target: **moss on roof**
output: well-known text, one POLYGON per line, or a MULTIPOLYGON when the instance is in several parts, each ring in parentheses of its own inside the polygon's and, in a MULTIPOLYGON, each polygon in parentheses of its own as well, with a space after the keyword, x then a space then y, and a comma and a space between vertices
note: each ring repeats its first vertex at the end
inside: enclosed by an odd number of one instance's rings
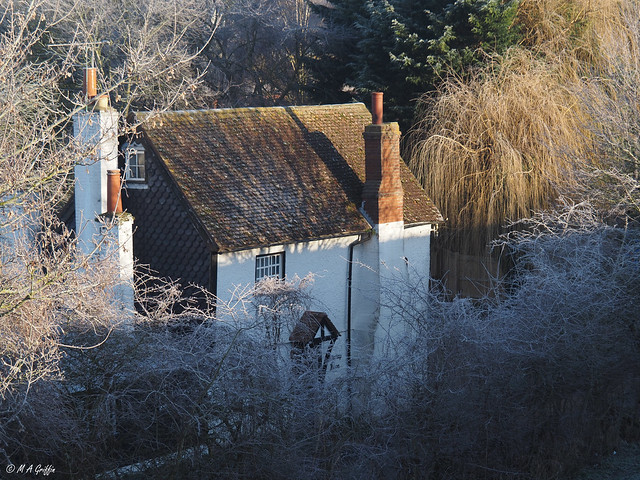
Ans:
MULTIPOLYGON (((151 143, 198 219, 220 251, 233 251, 265 245, 325 238, 362 232, 371 228, 358 209, 364 176, 364 143, 362 135, 365 125, 371 123, 371 115, 362 103, 324 106, 248 108, 137 114, 147 141, 151 143)), ((405 200, 405 221, 409 223, 438 221, 437 210, 403 163, 403 184, 410 198, 405 200)))

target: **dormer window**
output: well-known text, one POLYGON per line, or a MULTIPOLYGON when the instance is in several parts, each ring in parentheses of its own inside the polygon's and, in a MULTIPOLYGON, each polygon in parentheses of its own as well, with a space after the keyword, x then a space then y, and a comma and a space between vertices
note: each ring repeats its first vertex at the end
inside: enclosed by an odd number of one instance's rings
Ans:
POLYGON ((124 149, 125 163, 124 178, 127 183, 140 184, 146 182, 145 159, 145 152, 143 146, 133 143, 135 144, 126 144, 124 149))

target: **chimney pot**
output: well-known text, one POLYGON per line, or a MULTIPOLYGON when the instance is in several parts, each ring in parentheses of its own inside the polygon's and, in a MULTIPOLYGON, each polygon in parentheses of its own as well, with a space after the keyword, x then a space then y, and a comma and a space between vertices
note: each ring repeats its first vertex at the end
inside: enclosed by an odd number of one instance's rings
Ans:
POLYGON ((383 92, 372 92, 372 124, 383 124, 383 92))
POLYGON ((99 97, 98 96, 97 105, 97 110, 100 111, 105 111, 109 110, 109 96, 105 94, 104 94, 99 97))
POLYGON ((121 187, 121 183, 120 170, 107 170, 107 213, 122 213, 121 187))
POLYGON ((85 69, 84 76, 84 83, 83 88, 85 96, 89 100, 93 99, 97 94, 97 69, 94 67, 89 67, 85 69))

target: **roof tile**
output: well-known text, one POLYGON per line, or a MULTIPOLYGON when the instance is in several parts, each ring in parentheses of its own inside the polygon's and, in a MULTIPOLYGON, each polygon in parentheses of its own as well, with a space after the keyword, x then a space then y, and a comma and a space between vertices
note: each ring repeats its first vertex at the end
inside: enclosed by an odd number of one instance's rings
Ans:
MULTIPOLYGON (((269 244, 288 243, 362 232, 371 227, 358 210, 364 177, 364 126, 371 123, 371 115, 362 103, 324 106, 248 108, 137 114, 147 141, 151 143, 193 211, 219 251, 233 251, 269 244)), ((402 163, 402 179, 405 190, 405 223, 440 221, 439 213, 404 163, 402 163)))

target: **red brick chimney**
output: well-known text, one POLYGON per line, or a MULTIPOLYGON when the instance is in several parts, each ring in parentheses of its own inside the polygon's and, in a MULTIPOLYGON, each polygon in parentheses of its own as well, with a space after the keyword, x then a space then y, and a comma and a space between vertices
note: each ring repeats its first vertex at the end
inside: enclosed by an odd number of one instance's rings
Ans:
POLYGON ((397 122, 382 123, 382 92, 374 92, 372 96, 372 116, 375 122, 366 126, 363 134, 365 142, 365 183, 362 194, 363 206, 365 211, 375 225, 403 221, 403 191, 400 176, 400 131, 397 122))

